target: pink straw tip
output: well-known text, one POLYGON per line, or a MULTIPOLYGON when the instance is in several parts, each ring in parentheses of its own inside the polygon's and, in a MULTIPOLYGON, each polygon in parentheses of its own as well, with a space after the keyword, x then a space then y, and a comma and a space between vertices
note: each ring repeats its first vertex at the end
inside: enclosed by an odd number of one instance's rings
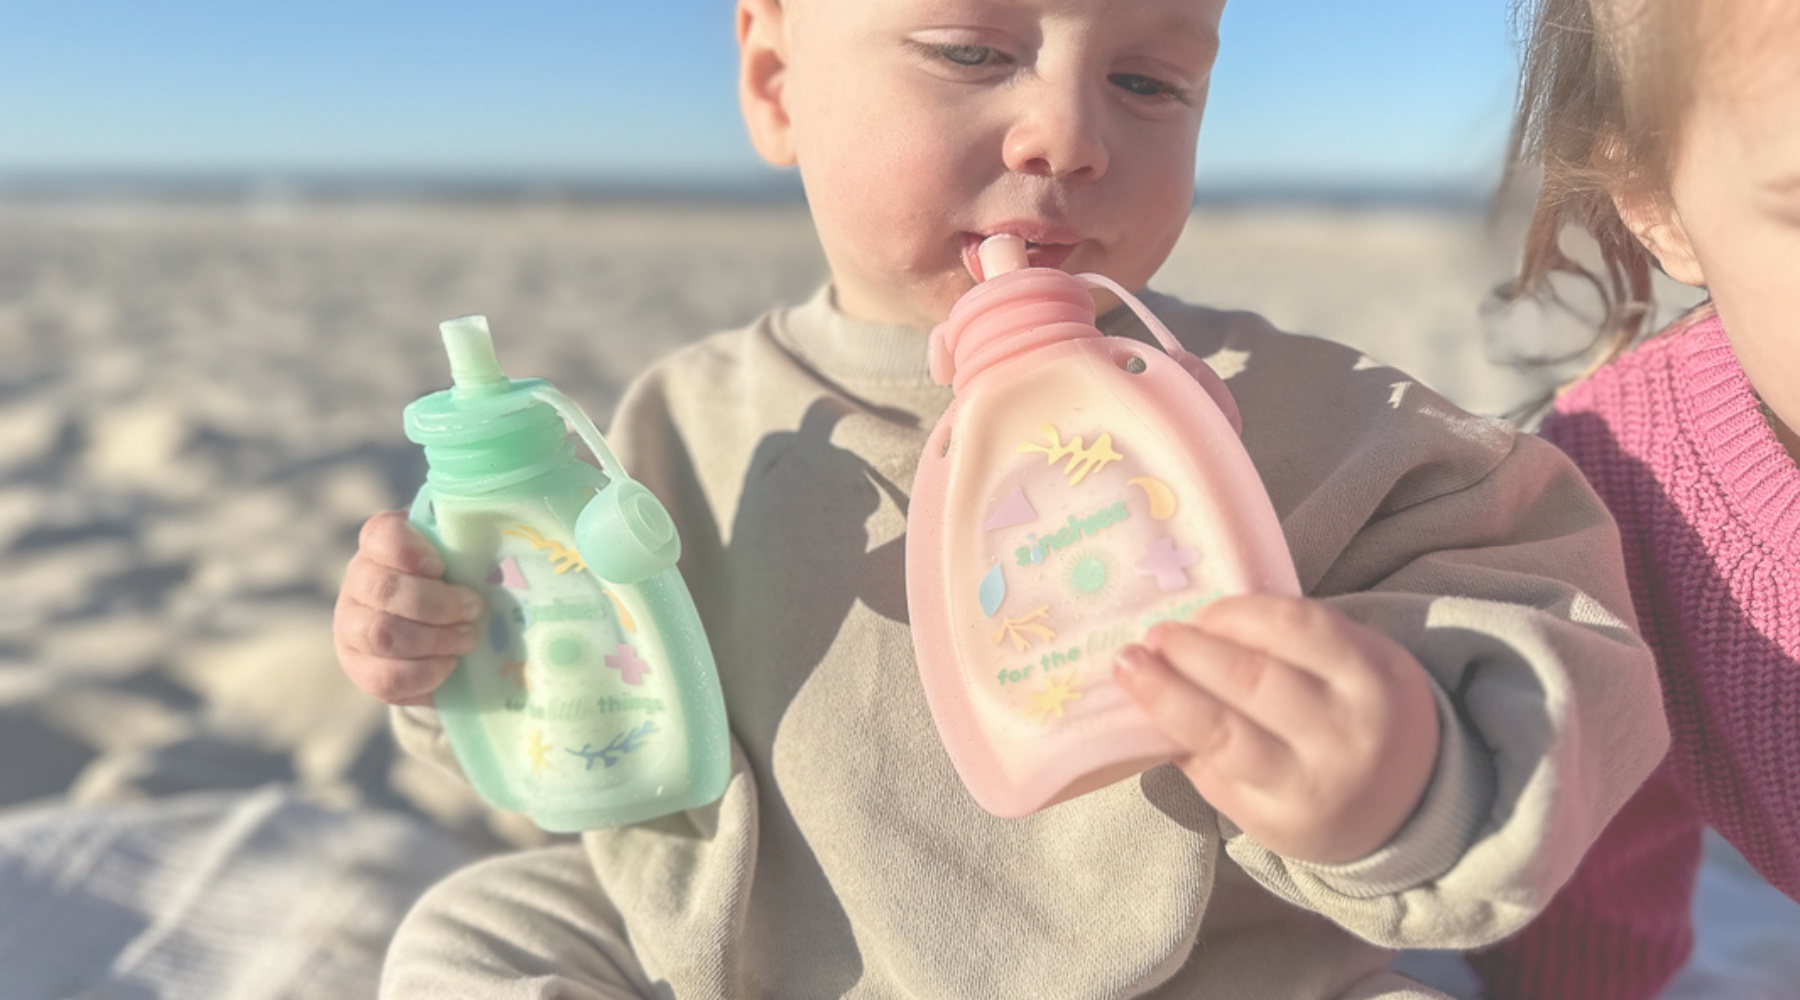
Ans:
POLYGON ((976 251, 982 267, 984 280, 990 280, 1000 275, 1027 268, 1029 264, 1026 242, 1020 237, 1007 234, 1000 234, 986 238, 976 251))

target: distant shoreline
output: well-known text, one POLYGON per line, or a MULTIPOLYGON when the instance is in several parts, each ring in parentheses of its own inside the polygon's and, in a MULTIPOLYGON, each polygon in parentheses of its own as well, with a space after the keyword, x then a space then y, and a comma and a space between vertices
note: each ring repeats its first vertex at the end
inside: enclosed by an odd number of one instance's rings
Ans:
MULTIPOLYGON (((668 181, 652 179, 595 179, 561 176, 434 176, 410 174, 292 173, 202 173, 0 172, 0 202, 124 201, 143 200, 207 203, 381 201, 487 203, 579 202, 586 203, 784 205, 805 203, 798 177, 788 174, 735 181, 668 181)), ((1403 208, 1478 213, 1489 209, 1492 191, 1465 186, 1331 185, 1269 183, 1201 185, 1196 188, 1197 208, 1284 206, 1359 209, 1403 208)))

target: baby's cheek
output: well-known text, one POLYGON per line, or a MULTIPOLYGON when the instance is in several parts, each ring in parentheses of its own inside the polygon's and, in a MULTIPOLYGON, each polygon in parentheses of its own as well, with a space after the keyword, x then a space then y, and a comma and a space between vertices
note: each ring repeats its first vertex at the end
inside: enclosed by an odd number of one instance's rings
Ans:
POLYGON ((836 186, 844 214, 870 236, 891 247, 921 237, 932 222, 953 213, 956 194, 953 169, 942 136, 933 136, 927 123, 892 122, 886 127, 863 136, 856 148, 845 150, 839 162, 843 181, 836 186))
POLYGON ((823 239, 835 235, 841 246, 833 261, 863 271, 865 278, 896 290, 904 286, 944 302, 926 308, 938 320, 970 282, 961 266, 959 219, 967 217, 974 194, 961 185, 950 157, 945 156, 941 141, 924 134, 900 138, 891 130, 874 137, 861 149, 845 150, 835 163, 833 182, 814 199, 815 216, 823 239))

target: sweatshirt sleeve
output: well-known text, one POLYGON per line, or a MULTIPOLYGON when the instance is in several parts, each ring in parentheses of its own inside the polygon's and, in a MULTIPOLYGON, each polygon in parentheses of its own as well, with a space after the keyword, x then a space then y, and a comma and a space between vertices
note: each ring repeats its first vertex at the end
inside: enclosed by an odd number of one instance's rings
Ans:
POLYGON ((1443 737, 1432 778, 1418 808, 1392 840, 1367 858, 1341 865, 1318 865, 1280 857, 1225 821, 1226 850, 1252 877, 1284 899, 1321 913, 1374 944, 1395 948, 1472 948, 1505 938, 1545 907, 1607 822, 1661 759, 1668 740, 1651 656, 1637 635, 1613 521, 1571 463, 1558 450, 1503 423, 1464 414, 1428 390, 1343 348, 1276 334, 1238 349, 1245 371, 1230 383, 1244 413, 1245 443, 1269 487, 1306 593, 1396 640, 1419 660, 1435 684, 1443 737), (1297 393, 1311 379, 1320 390, 1297 393))
POLYGON ((1648 1000, 1659 995, 1682 967, 1693 949, 1694 933, 1690 914, 1702 852, 1702 824, 1666 764, 1638 791, 1606 829, 1568 883, 1542 914, 1520 933, 1489 950, 1469 956, 1469 963, 1483 983, 1488 1000, 1648 1000))
POLYGON ((421 706, 392 706, 389 710, 390 726, 402 750, 435 766, 461 780, 468 781, 458 763, 436 708, 421 706))

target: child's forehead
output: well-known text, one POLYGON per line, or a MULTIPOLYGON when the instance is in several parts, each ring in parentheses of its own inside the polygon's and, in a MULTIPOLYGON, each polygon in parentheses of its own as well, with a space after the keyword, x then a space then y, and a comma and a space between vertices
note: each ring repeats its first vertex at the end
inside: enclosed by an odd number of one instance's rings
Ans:
POLYGON ((1702 87, 1718 88, 1721 93, 1754 96, 1772 86, 1788 88, 1800 74, 1800 4, 1789 0, 1709 0, 1704 18, 1712 23, 1704 25, 1698 33, 1704 44, 1700 81, 1702 87))
POLYGON ((1790 0, 1591 0, 1597 23, 1617 52, 1629 60, 1645 59, 1651 62, 1686 57, 1715 79, 1728 79, 1734 72, 1748 70, 1770 58, 1788 64, 1798 64, 1793 44, 1800 31, 1800 4, 1790 0))

